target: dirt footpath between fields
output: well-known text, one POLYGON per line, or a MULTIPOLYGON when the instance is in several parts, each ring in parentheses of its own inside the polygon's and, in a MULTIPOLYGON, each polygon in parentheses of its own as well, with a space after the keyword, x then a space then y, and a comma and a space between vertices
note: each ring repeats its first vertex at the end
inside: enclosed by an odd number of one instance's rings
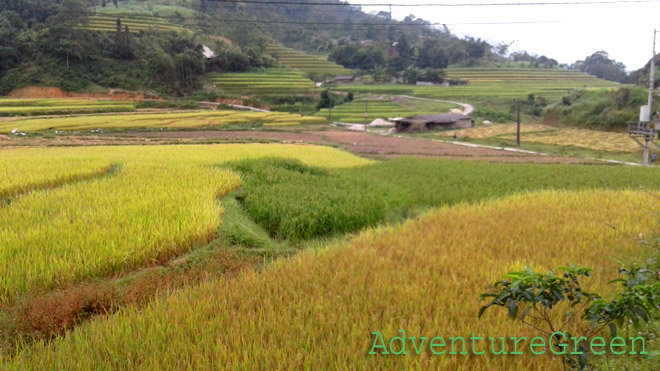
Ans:
POLYGON ((419 139, 374 135, 361 132, 343 131, 310 131, 306 132, 276 131, 176 131, 172 132, 156 132, 123 134, 122 137, 133 140, 143 138, 155 141, 207 142, 212 141, 255 140, 274 141, 286 143, 296 143, 319 144, 339 146, 359 155, 378 157, 389 157, 408 156, 491 161, 498 162, 566 163, 590 163, 594 161, 567 157, 520 153, 515 153, 501 150, 482 148, 473 148, 452 144, 419 139))
POLYGON ((343 131, 211 131, 202 131, 137 132, 129 133, 115 133, 88 135, 59 135, 53 138, 34 137, 30 138, 17 138, 12 136, 0 135, 0 149, 23 147, 72 146, 127 145, 187 144, 223 143, 260 141, 301 144, 315 144, 337 146, 359 155, 371 157, 386 158, 405 156, 489 161, 496 162, 537 163, 595 163, 595 161, 567 157, 513 152, 487 148, 473 148, 447 142, 441 142, 419 139, 368 134, 363 132, 343 131))

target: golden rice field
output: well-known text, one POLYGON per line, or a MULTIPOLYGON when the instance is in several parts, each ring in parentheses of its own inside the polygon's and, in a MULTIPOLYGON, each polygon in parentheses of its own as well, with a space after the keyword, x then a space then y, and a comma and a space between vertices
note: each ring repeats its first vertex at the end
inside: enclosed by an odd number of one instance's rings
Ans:
POLYGON ((311 124, 321 124, 326 122, 325 118, 315 117, 309 117, 283 112, 254 112, 223 110, 217 111, 201 111, 177 113, 149 114, 109 115, 51 118, 45 119, 30 119, 6 122, 0 122, 0 133, 9 133, 13 130, 24 132, 38 132, 48 130, 74 131, 79 130, 112 129, 176 129, 199 128, 223 128, 231 125, 256 123, 267 124, 274 126, 282 124, 290 125, 311 124))
MULTIPOLYGON (((451 136, 456 135, 460 137, 480 139, 493 137, 505 134, 515 134, 517 129, 515 124, 497 124, 493 125, 483 126, 465 129, 442 132, 441 135, 451 136)), ((532 132, 546 131, 553 130, 557 130, 556 127, 540 124, 525 124, 521 126, 521 133, 532 132)))
MULTIPOLYGON (((521 124, 521 141, 562 146, 570 146, 581 147, 594 150, 612 152, 637 152, 641 148, 625 133, 608 132, 584 129, 559 129, 555 127, 541 124, 521 124)), ((499 124, 494 125, 442 132, 438 135, 451 136, 455 135, 460 138, 471 138, 475 139, 498 138, 510 140, 515 140, 516 124, 499 124)))
POLYGON ((55 158, 38 158, 17 154, 10 159, 4 156, 5 152, 0 157, 0 178, 0 198, 11 197, 36 189, 53 187, 65 183, 104 174, 112 168, 112 164, 108 161, 103 159, 86 159, 66 157, 55 158))
POLYGON ((627 236, 657 230, 660 221, 650 216, 647 205, 657 203, 657 194, 629 191, 593 191, 571 192, 547 191, 470 205, 466 204, 443 208, 398 226, 366 231, 350 242, 325 249, 305 251, 292 258, 276 262, 261 272, 250 272, 236 279, 222 279, 180 291, 140 309, 130 308, 84 325, 48 344, 41 342, 0 366, 12 370, 37 369, 312 369, 503 369, 561 370, 561 362, 548 356, 436 356, 425 350, 417 355, 409 342, 405 357, 368 355, 373 340, 372 331, 380 331, 387 341, 401 329, 406 330, 406 336, 481 336, 535 336, 529 329, 511 321, 502 313, 493 311, 478 320, 479 296, 487 284, 526 263, 536 269, 547 269, 570 262, 597 268, 586 289, 603 286, 616 275, 617 264, 612 257, 641 260, 647 253, 627 236))
MULTIPOLYGON (((625 133, 606 132, 584 129, 564 129, 545 133, 532 133, 521 135, 521 140, 538 143, 562 146, 573 146, 608 152, 635 152, 640 151, 640 147, 625 133)), ((503 136, 504 138, 511 139, 511 136, 503 136)))
POLYGON ((48 184, 55 186, 59 180, 106 172, 110 164, 116 164, 119 168, 107 176, 65 185, 51 190, 39 190, 25 194, 0 208, 0 301, 9 301, 25 292, 45 290, 91 276, 99 277, 187 251, 214 238, 223 211, 216 199, 241 185, 240 176, 234 172, 218 169, 217 165, 234 160, 272 156, 298 159, 307 164, 328 167, 356 166, 370 162, 337 150, 324 147, 284 145, 239 144, 233 145, 209 146, 90 147, 86 148, 15 149, 2 151, 1 169, 8 170, 9 177, 0 182, 7 195, 16 195, 17 184, 48 184), (51 170, 46 167, 54 163, 62 163, 51 170))

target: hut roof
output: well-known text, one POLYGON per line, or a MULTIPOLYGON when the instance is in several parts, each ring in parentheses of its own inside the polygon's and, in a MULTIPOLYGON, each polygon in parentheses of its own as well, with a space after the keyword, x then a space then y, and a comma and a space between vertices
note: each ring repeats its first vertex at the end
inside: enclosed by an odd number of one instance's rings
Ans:
POLYGON ((443 114, 421 115, 417 115, 396 120, 396 121, 401 122, 418 123, 441 124, 447 124, 456 122, 465 119, 470 119, 470 117, 462 114, 452 113, 447 114, 443 114))

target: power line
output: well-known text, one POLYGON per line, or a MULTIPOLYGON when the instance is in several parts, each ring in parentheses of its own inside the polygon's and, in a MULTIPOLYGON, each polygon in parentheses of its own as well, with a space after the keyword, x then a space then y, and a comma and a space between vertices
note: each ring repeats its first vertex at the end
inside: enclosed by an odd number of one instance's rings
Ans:
POLYGON ((209 2, 222 3, 238 3, 249 4, 272 5, 288 5, 311 6, 343 6, 366 7, 477 7, 500 6, 536 6, 559 5, 596 5, 636 3, 651 3, 660 1, 660 0, 611 0, 589 1, 583 1, 579 2, 573 1, 537 2, 519 2, 497 3, 430 3, 402 4, 382 3, 378 4, 358 3, 320 3, 306 2, 284 1, 271 1, 267 2, 258 0, 214 0, 209 2))
MULTIPOLYGON (((40 10, 51 11, 57 13, 74 14, 90 16, 99 16, 111 18, 120 17, 133 17, 128 19, 152 18, 157 19, 167 19, 184 20, 207 21, 230 22, 252 24, 281 25, 322 26, 363 27, 371 26, 392 27, 418 27, 471 25, 497 25, 528 24, 565 23, 562 21, 522 21, 500 22, 472 22, 454 23, 434 22, 412 23, 369 23, 361 22, 357 23, 337 22, 313 22, 266 20, 235 19, 231 18, 199 17, 168 16, 160 15, 109 14, 105 13, 64 10, 56 10, 43 8, 40 10)), ((5 8, 13 10, 21 10, 18 8, 5 8)), ((29 8, 34 10, 34 7, 29 8)))

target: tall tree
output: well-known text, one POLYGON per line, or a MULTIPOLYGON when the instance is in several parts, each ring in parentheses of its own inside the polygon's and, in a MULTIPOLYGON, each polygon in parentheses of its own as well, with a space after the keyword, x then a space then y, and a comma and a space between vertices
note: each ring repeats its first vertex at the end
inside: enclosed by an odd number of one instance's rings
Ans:
POLYGON ((609 54, 604 51, 598 51, 589 56, 583 61, 576 61, 572 68, 578 69, 583 72, 585 72, 607 80, 625 83, 628 82, 628 75, 626 71, 626 67, 624 64, 609 58, 609 54))
POLYGON ((86 31, 80 29, 78 25, 84 25, 88 24, 87 7, 81 0, 63 0, 57 14, 48 18, 47 25, 50 31, 48 39, 46 41, 46 47, 65 58, 66 62, 66 68, 69 69, 71 59, 80 60, 84 58, 87 39, 86 31))

